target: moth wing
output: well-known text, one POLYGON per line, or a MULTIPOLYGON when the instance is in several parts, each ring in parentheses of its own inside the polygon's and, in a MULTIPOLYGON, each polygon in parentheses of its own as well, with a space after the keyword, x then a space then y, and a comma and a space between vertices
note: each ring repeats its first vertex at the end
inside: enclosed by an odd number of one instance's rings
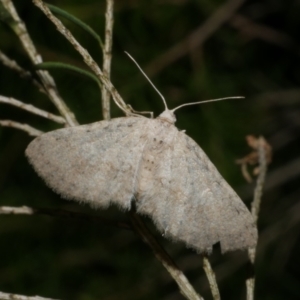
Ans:
POLYGON ((37 172, 53 190, 59 193, 65 198, 86 202, 96 207, 104 207, 113 202, 124 208, 129 208, 133 193, 135 173, 141 157, 143 145, 141 141, 142 128, 148 119, 141 117, 126 117, 122 118, 117 118, 110 121, 102 121, 91 124, 57 130, 42 135, 38 137, 30 143, 26 150, 26 154, 34 168, 37 172))
MULTIPOLYGON (((191 213, 191 217, 195 225, 198 223, 198 228, 195 232, 204 230, 207 236, 211 237, 211 242, 220 242, 222 251, 225 252, 238 249, 244 249, 255 246, 257 242, 257 229, 252 216, 249 210, 236 193, 221 175, 216 168, 196 142, 186 135, 183 135, 182 143, 186 149, 186 154, 185 158, 189 171, 192 175, 189 180, 190 186, 194 186, 194 190, 190 195, 192 201, 187 202, 187 208, 191 213), (206 218, 198 218, 203 210, 206 218)), ((202 248, 203 240, 197 242, 199 248, 202 248)))
POLYGON ((203 151, 194 141, 182 132, 173 132, 173 142, 168 142, 158 151, 154 155, 155 159, 153 168, 154 172, 152 180, 154 189, 146 190, 138 206, 138 211, 150 215, 164 235, 176 241, 182 241, 199 252, 211 252, 214 244, 220 241, 223 252, 250 247, 256 245, 257 231, 250 212, 238 196, 222 177, 203 151))

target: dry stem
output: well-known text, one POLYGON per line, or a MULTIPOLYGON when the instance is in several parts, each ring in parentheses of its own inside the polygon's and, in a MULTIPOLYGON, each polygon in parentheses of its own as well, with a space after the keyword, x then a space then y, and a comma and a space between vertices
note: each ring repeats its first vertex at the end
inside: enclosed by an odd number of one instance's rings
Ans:
POLYGON ((0 96, 0 103, 4 103, 12 105, 24 110, 43 117, 53 121, 60 124, 64 124, 66 123, 65 119, 61 117, 50 113, 46 111, 40 109, 30 104, 26 104, 22 102, 11 97, 0 96))
MULTIPOLYGON (((256 186, 254 193, 254 198, 251 207, 251 212, 255 222, 257 222, 260 208, 262 193, 266 175, 267 169, 267 165, 266 150, 265 145, 266 143, 263 137, 258 137, 258 147, 257 149, 259 157, 259 173, 256 186)), ((255 279, 254 275, 246 279, 247 300, 254 300, 255 279)), ((248 253, 249 259, 253 267, 255 260, 256 248, 249 248, 248 253)))
POLYGON ((215 274, 212 268, 207 256, 205 255, 203 255, 203 268, 206 274, 207 278, 209 282, 210 287, 212 294, 214 300, 219 300, 221 299, 217 283, 215 274))
POLYGON ((57 300, 57 299, 41 297, 39 296, 28 296, 13 294, 0 292, 0 299, 3 300, 57 300))
POLYGON ((106 225, 115 227, 128 230, 132 230, 130 224, 123 222, 115 222, 96 216, 89 215, 81 213, 74 212, 56 209, 35 208, 26 206, 16 207, 0 206, 0 214, 28 215, 44 215, 54 217, 59 217, 65 219, 72 219, 91 222, 98 224, 106 225))
POLYGON ((11 59, 7 56, 0 50, 0 60, 4 66, 5 66, 18 73, 22 78, 29 79, 39 90, 41 92, 45 93, 45 89, 44 88, 38 81, 33 78, 31 73, 20 66, 19 65, 16 61, 11 59))
MULTIPOLYGON (((103 50, 103 73, 109 80, 110 78, 111 68, 112 50, 112 46, 113 40, 112 36, 113 30, 113 25, 114 21, 113 16, 113 10, 114 0, 106 0, 105 26, 105 42, 103 50)), ((104 85, 103 84, 101 89, 102 95, 102 107, 103 117, 106 121, 110 119, 110 93, 104 85)))
POLYGON ((253 201, 251 205, 251 212, 254 218, 255 222, 257 222, 261 201, 264 183, 265 183, 265 179, 267 170, 267 165, 266 150, 265 145, 266 143, 263 137, 259 137, 258 139, 259 147, 258 145, 259 165, 259 175, 257 179, 257 182, 256 187, 254 193, 254 197, 253 201))
MULTIPOLYGON (((10 15, 12 19, 10 20, 9 24, 18 37, 31 60, 34 65, 42 63, 42 59, 40 54, 37 51, 28 33, 25 23, 20 19, 14 6, 12 0, 0 0, 7 11, 10 15)), ((57 108, 61 115, 65 118, 68 125, 73 126, 78 125, 74 115, 68 108, 59 94, 55 84, 54 80, 51 76, 47 71, 39 70, 37 73, 41 80, 48 95, 50 99, 54 104, 57 108)))
POLYGON ((34 137, 41 135, 43 132, 27 124, 22 124, 18 122, 10 120, 0 120, 0 126, 10 127, 25 131, 26 132, 31 136, 35 136, 34 137))
POLYGON ((141 237, 146 244, 151 248, 156 258, 160 261, 170 274, 177 283, 179 287, 181 292, 187 299, 192 300, 204 300, 194 289, 184 274, 177 266, 166 252, 156 240, 137 214, 134 212, 130 212, 132 223, 135 230, 141 237))
POLYGON ((44 3, 40 0, 33 0, 33 3, 42 10, 42 11, 47 17, 56 27, 59 32, 72 44, 75 49, 82 57, 84 61, 87 65, 95 74, 100 80, 106 88, 109 91, 118 107, 127 115, 131 114, 131 112, 128 108, 126 104, 109 79, 104 75, 102 71, 94 60, 90 55, 87 50, 82 47, 73 36, 69 30, 64 26, 60 20, 55 17, 44 3))

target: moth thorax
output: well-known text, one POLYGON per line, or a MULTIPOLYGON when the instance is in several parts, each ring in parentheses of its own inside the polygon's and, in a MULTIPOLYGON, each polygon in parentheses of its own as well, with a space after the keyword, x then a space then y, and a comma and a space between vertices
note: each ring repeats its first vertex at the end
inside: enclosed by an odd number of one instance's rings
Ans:
POLYGON ((168 122, 172 124, 174 124, 176 121, 176 117, 173 111, 171 111, 167 109, 159 115, 158 118, 168 122))

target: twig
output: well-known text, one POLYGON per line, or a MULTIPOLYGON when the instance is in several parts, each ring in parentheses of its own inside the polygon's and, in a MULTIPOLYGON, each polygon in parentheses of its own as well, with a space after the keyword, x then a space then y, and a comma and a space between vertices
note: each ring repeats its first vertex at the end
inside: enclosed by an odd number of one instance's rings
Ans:
POLYGON ((187 299, 192 300, 204 300, 194 289, 188 280, 180 269, 176 265, 167 253, 155 239, 148 229, 141 220, 139 216, 135 212, 131 211, 130 215, 132 222, 132 224, 136 232, 140 235, 142 239, 152 250, 155 256, 163 265, 179 286, 181 292, 187 299))
MULTIPOLYGON (((254 300, 254 296, 255 282, 255 276, 251 274, 251 276, 246 279, 246 299, 249 300, 254 300)), ((251 261, 252 256, 254 259, 255 257, 255 248, 252 248, 248 250, 248 255, 251 261)), ((251 267, 252 269, 253 265, 253 263, 251 267)))
POLYGON ((219 300, 221 299, 217 283, 215 274, 212 268, 207 256, 205 255, 203 255, 203 268, 206 274, 207 278, 209 282, 210 287, 212 294, 214 300, 219 300))
POLYGON ((50 298, 46 298, 38 296, 28 296, 13 294, 0 292, 0 300, 58 300, 56 299, 50 298))
MULTIPOLYGON (((259 174, 257 180, 256 187, 254 193, 254 197, 253 201, 251 205, 251 212, 255 222, 257 222, 260 208, 262 193, 266 175, 267 169, 266 146, 265 148, 266 142, 263 137, 259 137, 257 141, 258 145, 257 149, 259 158, 259 174)), ((255 276, 251 274, 252 275, 247 278, 246 282, 247 296, 247 300, 254 300, 255 276)), ((251 265, 252 269, 255 261, 256 248, 248 248, 248 255, 251 265)))
POLYGON ((256 187, 254 193, 254 197, 253 201, 251 205, 251 212, 254 218, 255 222, 257 222, 259 212, 260 208, 262 194, 267 170, 267 166, 266 149, 265 145, 266 143, 265 139, 261 136, 258 139, 258 145, 259 165, 259 175, 257 179, 256 187))
POLYGON ((87 50, 82 47, 73 36, 69 30, 64 26, 60 20, 55 17, 44 3, 40 0, 33 0, 33 3, 42 10, 42 11, 47 17, 56 27, 59 32, 72 44, 74 48, 82 57, 84 61, 87 65, 96 75, 101 81, 108 91, 109 91, 118 107, 123 110, 126 115, 130 115, 131 113, 126 104, 109 79, 104 75, 102 71, 94 60, 90 55, 87 50))
MULTIPOLYGON (((114 0, 106 0, 105 26, 105 42, 103 50, 103 74, 110 80, 111 65, 112 53, 111 55, 112 50, 112 46, 113 40, 112 36, 113 30, 113 25, 114 21, 113 16, 113 12, 114 0)), ((101 90, 102 94, 102 107, 103 117, 106 121, 110 119, 110 93, 105 86, 102 86, 101 90)))
POLYGON ((190 52, 194 50, 207 40, 210 36, 220 28, 222 24, 226 22, 241 6, 245 0, 230 0, 216 10, 206 22, 193 32, 187 37, 183 40, 171 48, 166 52, 149 63, 145 70, 148 75, 152 76, 156 74, 169 65, 178 59, 190 52))
POLYGON ((26 104, 20 101, 10 97, 0 96, 0 103, 4 103, 12 105, 24 110, 43 117, 53 121, 60 124, 64 124, 66 123, 65 119, 61 117, 50 113, 46 111, 40 109, 30 104, 26 104))
POLYGON ((0 214, 31 215, 44 215, 66 219, 74 219, 78 220, 91 222, 115 227, 128 230, 132 230, 130 224, 123 222, 118 222, 110 221, 100 217, 74 212, 56 209, 36 208, 25 206, 20 207, 16 207, 0 206, 0 214))
MULTIPOLYGON (((34 65, 42 63, 42 57, 37 51, 29 35, 25 24, 20 18, 11 0, 0 0, 7 11, 10 14, 11 18, 8 22, 12 29, 16 34, 21 42, 24 48, 31 60, 34 65)), ((62 116, 65 118, 68 125, 73 126, 78 125, 74 115, 69 109, 66 105, 63 100, 60 96, 56 87, 54 80, 48 72, 40 69, 37 73, 41 80, 50 99, 54 104, 62 116)))
POLYGON ((25 131, 26 132, 31 136, 35 136, 34 137, 41 135, 43 132, 27 124, 22 124, 18 122, 10 120, 0 120, 0 126, 10 127, 25 131))
POLYGON ((0 50, 0 60, 4 66, 5 66, 16 72, 23 78, 30 80, 39 90, 41 92, 45 93, 45 90, 43 86, 36 80, 35 80, 30 72, 24 69, 20 66, 18 64, 16 61, 11 59, 7 56, 0 50))

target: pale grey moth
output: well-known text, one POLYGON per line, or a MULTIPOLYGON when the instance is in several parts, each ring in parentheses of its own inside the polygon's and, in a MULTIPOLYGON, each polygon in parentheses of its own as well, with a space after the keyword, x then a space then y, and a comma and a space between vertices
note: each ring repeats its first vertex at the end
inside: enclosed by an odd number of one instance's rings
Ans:
POLYGON ((197 143, 184 133, 175 127, 175 109, 170 110, 166 107, 165 111, 155 119, 138 116, 123 117, 91 124, 61 129, 43 134, 32 141, 26 150, 26 155, 36 171, 52 189, 66 198, 88 203, 97 208, 104 208, 113 203, 126 210, 130 209, 134 200, 137 212, 151 217, 160 231, 167 237, 175 241, 182 241, 198 252, 211 253, 213 245, 220 242, 222 252, 256 246, 257 230, 250 212, 239 197, 223 178, 197 143))

